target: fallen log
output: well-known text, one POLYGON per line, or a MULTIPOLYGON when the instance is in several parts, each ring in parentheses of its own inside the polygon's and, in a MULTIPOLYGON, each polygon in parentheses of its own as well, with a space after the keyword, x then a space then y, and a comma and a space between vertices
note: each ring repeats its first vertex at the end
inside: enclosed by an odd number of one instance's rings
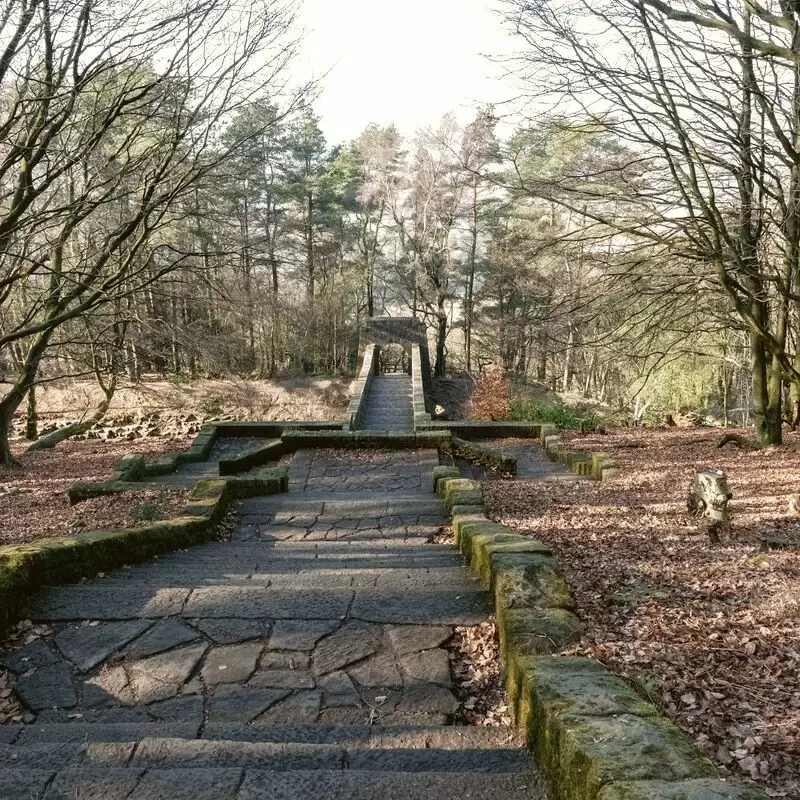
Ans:
POLYGON ((721 436, 717 442, 717 447, 721 448, 729 444, 733 444, 742 449, 749 451, 756 451, 762 449, 762 446, 756 442, 743 436, 738 434, 729 433, 721 436))

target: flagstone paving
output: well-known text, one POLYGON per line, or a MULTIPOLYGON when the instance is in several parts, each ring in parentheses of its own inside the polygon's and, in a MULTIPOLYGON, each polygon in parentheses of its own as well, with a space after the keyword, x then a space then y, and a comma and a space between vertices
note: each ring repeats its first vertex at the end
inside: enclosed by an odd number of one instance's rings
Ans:
POLYGON ((6 800, 39 798, 152 799, 360 798, 544 798, 543 788, 518 733, 510 728, 453 726, 458 706, 445 645, 455 625, 476 624, 492 614, 491 598, 469 575, 454 548, 427 541, 446 519, 444 508, 430 490, 435 450, 297 452, 290 469, 290 493, 241 501, 230 541, 210 543, 74 585, 43 590, 29 602, 27 617, 53 627, 53 635, 0 656, 28 713, 25 725, 0 728, 0 796, 6 800))

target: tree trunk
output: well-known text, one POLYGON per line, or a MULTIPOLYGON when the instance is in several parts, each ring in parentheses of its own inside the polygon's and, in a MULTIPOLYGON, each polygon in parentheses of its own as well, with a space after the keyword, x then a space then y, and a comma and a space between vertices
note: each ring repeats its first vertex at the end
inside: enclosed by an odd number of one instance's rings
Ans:
POLYGON ((434 375, 438 377, 444 376, 446 367, 445 362, 446 357, 445 352, 445 345, 447 333, 447 315, 444 306, 445 299, 443 295, 438 298, 436 341, 436 355, 434 367, 434 375))
POLYGON ((64 440, 86 432, 103 419, 115 394, 116 383, 115 379, 108 388, 103 388, 105 396, 103 400, 96 410, 89 418, 49 433, 39 439, 27 448, 27 452, 53 448, 64 440))
POLYGON ((470 245, 468 264, 468 273, 464 304, 465 355, 466 371, 471 372, 472 352, 473 302, 477 251, 478 231, 478 177, 473 175, 473 192, 471 210, 470 245))
POLYGON ((36 389, 34 384, 29 389, 27 395, 26 433, 25 434, 26 439, 30 441, 36 441, 38 438, 38 419, 36 397, 36 389))

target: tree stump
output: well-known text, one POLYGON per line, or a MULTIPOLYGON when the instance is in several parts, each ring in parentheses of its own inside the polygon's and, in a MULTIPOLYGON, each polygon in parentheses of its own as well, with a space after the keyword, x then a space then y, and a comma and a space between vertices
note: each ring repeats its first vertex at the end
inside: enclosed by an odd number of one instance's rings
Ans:
POLYGON ((698 521, 699 525, 707 530, 711 543, 716 544, 720 543, 719 528, 727 523, 730 518, 727 504, 733 495, 729 489, 724 471, 711 468, 705 467, 697 469, 687 499, 687 509, 698 521))

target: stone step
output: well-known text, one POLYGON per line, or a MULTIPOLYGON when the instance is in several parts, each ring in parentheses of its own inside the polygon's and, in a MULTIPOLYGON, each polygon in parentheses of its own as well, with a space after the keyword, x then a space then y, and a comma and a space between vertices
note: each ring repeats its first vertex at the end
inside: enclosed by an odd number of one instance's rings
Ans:
MULTIPOLYGON (((201 738, 205 740, 221 740, 237 742, 259 742, 313 744, 337 744, 346 748, 384 749, 398 747, 406 749, 436 748, 442 750, 486 747, 493 748, 522 747, 524 738, 516 729, 506 726, 471 726, 332 724, 318 723, 290 724, 242 723, 208 723, 202 731, 201 738)), ((26 726, 2 726, 15 734, 5 743, 20 746, 54 743, 109 742, 136 742, 144 739, 163 738, 195 739, 199 733, 199 726, 186 723, 91 723, 74 721, 62 723, 44 723, 26 726)))
POLYGON ((426 565, 399 567, 380 570, 363 568, 343 569, 335 565, 327 566, 312 563, 303 568, 280 571, 271 570, 269 565, 254 565, 248 572, 240 569, 220 570, 160 570, 142 571, 138 573, 111 574, 100 580, 102 586, 126 586, 130 587, 144 585, 163 588, 180 586, 193 587, 212 585, 258 585, 273 588, 298 588, 302 586, 325 588, 337 587, 346 588, 370 588, 378 585, 388 587, 418 586, 426 582, 432 585, 447 585, 460 586, 470 582, 466 570, 460 565, 430 567, 426 565))
POLYGON ((524 743, 524 737, 517 729, 507 726, 370 725, 309 723, 304 724, 224 723, 210 723, 205 726, 202 733, 202 739, 220 739, 233 741, 276 742, 338 743, 345 747, 374 748, 384 749, 398 747, 408 749, 437 748, 443 750, 484 747, 521 747, 524 743))
POLYGON ((134 769, 199 768, 228 768, 237 767, 278 771, 307 770, 349 770, 369 772, 399 771, 408 772, 461 772, 490 773, 525 772, 533 767, 528 750, 518 747, 460 747, 456 748, 422 747, 366 747, 338 742, 324 743, 258 741, 149 737, 136 742, 99 742, 95 741, 41 742, 24 745, 0 745, 0 770, 15 768, 37 768, 44 764, 56 769, 75 767, 129 767, 134 769))
POLYGON ((84 768, 80 769, 10 769, 0 774, 0 796, 5 800, 65 800, 73 798, 92 798, 98 800, 273 800, 422 800, 545 800, 546 794, 538 778, 532 773, 493 774, 445 772, 427 772, 409 773, 399 771, 369 772, 330 770, 276 771, 234 768, 125 769, 117 768, 84 768))

